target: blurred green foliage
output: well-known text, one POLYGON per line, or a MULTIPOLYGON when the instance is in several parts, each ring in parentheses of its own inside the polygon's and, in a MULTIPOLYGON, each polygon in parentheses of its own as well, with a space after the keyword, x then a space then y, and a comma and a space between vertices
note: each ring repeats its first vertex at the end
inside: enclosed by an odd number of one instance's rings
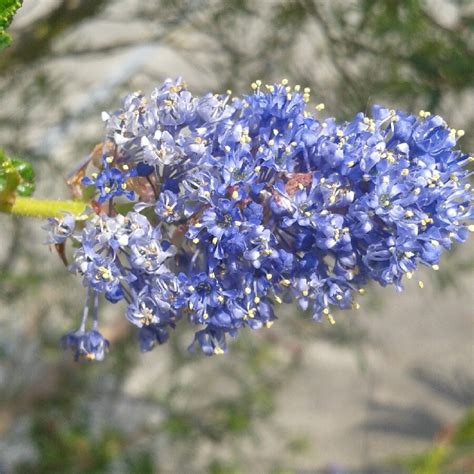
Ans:
POLYGON ((0 51, 11 43, 11 36, 5 31, 10 24, 16 11, 22 6, 23 0, 0 0, 0 51))
POLYGON ((432 448, 423 454, 416 456, 407 461, 405 465, 412 474, 462 474, 474 472, 474 407, 472 407, 458 425, 451 429, 446 431, 434 444, 432 448))

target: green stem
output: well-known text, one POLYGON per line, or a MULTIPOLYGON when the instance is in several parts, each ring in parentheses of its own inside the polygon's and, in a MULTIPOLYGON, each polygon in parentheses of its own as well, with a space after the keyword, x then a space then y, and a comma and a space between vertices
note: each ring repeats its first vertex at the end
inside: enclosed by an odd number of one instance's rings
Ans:
POLYGON ((75 215, 78 215, 85 211, 87 204, 79 201, 73 201, 38 199, 17 196, 13 204, 0 203, 0 212, 8 213, 16 215, 41 218, 56 217, 62 216, 65 211, 75 215))

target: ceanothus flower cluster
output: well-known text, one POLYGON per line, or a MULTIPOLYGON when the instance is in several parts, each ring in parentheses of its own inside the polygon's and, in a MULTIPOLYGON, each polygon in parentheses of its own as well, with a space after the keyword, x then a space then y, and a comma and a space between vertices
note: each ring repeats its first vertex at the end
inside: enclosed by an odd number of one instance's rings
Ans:
POLYGON ((334 324, 333 308, 345 309, 358 306, 353 297, 371 280, 401 290, 403 277, 411 278, 419 263, 437 269, 442 251, 466 240, 473 213, 471 189, 465 164, 474 159, 454 148, 463 131, 450 129, 441 117, 424 112, 416 116, 375 105, 371 117, 359 112, 350 122, 339 123, 332 119, 320 120, 308 111, 309 89, 291 88, 287 81, 262 87, 260 80, 252 84, 253 94, 233 99, 229 93, 193 97, 182 80, 167 80, 148 97, 138 92, 125 97, 122 109, 104 116, 107 130, 99 158, 94 160, 97 172, 83 178, 82 184, 95 194, 90 212, 74 222, 72 215, 49 220, 49 242, 58 245, 72 239, 75 250, 70 270, 80 276, 88 293, 80 329, 63 337, 64 345, 74 350, 76 358, 102 359, 110 343, 98 331, 97 308, 100 294, 112 303, 126 301, 125 317, 138 328, 141 351, 147 351, 165 342, 178 322, 188 321, 196 330, 190 349, 199 348, 208 355, 226 352, 226 339, 246 327, 254 330, 271 326, 276 318, 274 306, 295 301, 317 321, 325 317, 334 324), (87 330, 88 312, 92 312, 92 326, 87 330))

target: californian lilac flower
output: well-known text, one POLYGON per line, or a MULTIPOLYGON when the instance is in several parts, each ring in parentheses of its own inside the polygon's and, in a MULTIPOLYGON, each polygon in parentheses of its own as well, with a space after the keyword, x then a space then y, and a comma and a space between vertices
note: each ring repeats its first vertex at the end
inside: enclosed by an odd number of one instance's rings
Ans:
POLYGON ((176 248, 165 240, 161 240, 161 234, 157 227, 152 233, 152 235, 138 240, 130 246, 130 252, 129 259, 130 263, 134 269, 150 274, 158 274, 169 271, 164 264, 168 258, 176 254, 176 248))
POLYGON ((61 340, 61 344, 64 349, 71 349, 74 353, 74 358, 77 362, 81 358, 100 361, 104 359, 105 354, 108 350, 109 346, 109 342, 98 330, 98 293, 88 290, 81 323, 79 329, 65 335, 61 340), (86 330, 86 326, 89 316, 91 297, 91 293, 93 293, 92 304, 93 321, 91 330, 86 330))
POLYGON ((155 206, 155 213, 162 219, 167 223, 171 223, 175 222, 179 220, 183 217, 184 207, 183 200, 179 198, 176 194, 168 190, 166 190, 160 194, 155 206))
POLYGON ((156 324, 152 324, 145 326, 141 327, 139 334, 140 352, 147 352, 153 349, 156 344, 163 344, 167 341, 169 336, 169 332, 165 329, 156 324))
POLYGON ((48 232, 47 239, 47 244, 61 244, 65 242, 67 238, 71 237, 74 231, 76 219, 73 215, 69 213, 65 213, 64 216, 53 218, 48 219, 47 224, 42 228, 48 232))
POLYGON ((90 360, 102 361, 109 347, 109 342, 97 330, 92 330, 87 332, 78 331, 73 333, 69 333, 62 338, 61 343, 64 349, 71 349, 74 353, 74 358, 77 362, 81 357, 90 360))
POLYGON ((422 112, 417 116, 375 105, 371 116, 358 112, 351 121, 340 123, 331 118, 321 121, 306 109, 310 91, 284 82, 263 86, 259 80, 252 85, 254 93, 239 99, 223 93, 194 97, 181 79, 168 79, 147 98, 142 92, 127 95, 120 110, 103 116, 106 128, 101 167, 82 181, 95 192, 92 208, 82 221, 68 215, 50 220, 47 227, 50 244, 74 240, 75 252, 70 270, 80 275, 88 293, 80 328, 64 337, 63 344, 73 350, 76 358, 102 359, 109 345, 98 330, 98 301, 101 296, 113 303, 126 300, 125 318, 137 327, 140 350, 145 352, 166 341, 175 325, 184 320, 197 329, 190 349, 199 348, 209 356, 227 351, 226 337, 235 337, 239 330, 269 328, 276 319, 275 305, 295 301, 317 321, 324 317, 334 324, 333 310, 358 307, 355 297, 370 280, 402 290, 404 280, 411 278, 420 264, 437 268, 443 251, 466 240, 474 214, 467 164, 474 160, 455 148, 463 132, 450 129, 441 117, 422 112), (86 329, 90 307, 93 314, 92 328, 86 329), (118 204, 122 195, 133 203, 118 204))
POLYGON ((82 183, 86 185, 94 185, 97 189, 99 191, 98 202, 102 203, 112 198, 124 195, 127 199, 132 200, 134 199, 134 192, 127 187, 126 180, 137 173, 130 171, 124 172, 117 168, 104 167, 99 173, 91 177, 84 177, 82 183))

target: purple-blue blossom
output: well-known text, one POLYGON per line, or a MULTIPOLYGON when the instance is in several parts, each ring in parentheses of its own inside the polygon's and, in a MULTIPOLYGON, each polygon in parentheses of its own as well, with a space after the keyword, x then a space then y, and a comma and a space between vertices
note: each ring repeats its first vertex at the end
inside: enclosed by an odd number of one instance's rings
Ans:
POLYGON ((270 327, 276 319, 275 306, 294 301, 317 321, 325 318, 334 324, 334 310, 358 307, 356 297, 370 280, 402 290, 404 278, 411 278, 420 264, 437 269, 442 252, 457 242, 464 242, 473 227, 473 197, 466 165, 474 159, 455 147, 464 131, 451 129, 441 117, 422 112, 418 116, 374 105, 371 116, 359 113, 349 122, 339 123, 331 118, 323 120, 309 111, 310 89, 289 86, 287 82, 263 86, 259 80, 252 85, 253 93, 239 98, 225 94, 193 96, 182 79, 167 80, 147 97, 137 92, 126 97, 121 109, 103 116, 106 127, 102 158, 82 181, 94 190, 92 209, 78 220, 69 215, 48 221, 48 243, 74 242, 71 271, 81 277, 87 296, 81 327, 63 338, 64 346, 72 349, 76 357, 101 360, 110 345, 98 330, 98 299, 123 305, 124 317, 137 328, 140 351, 147 351, 166 341, 177 324, 190 324, 196 331, 190 350, 198 347, 207 355, 227 352, 227 339, 247 327, 253 330, 270 327))

